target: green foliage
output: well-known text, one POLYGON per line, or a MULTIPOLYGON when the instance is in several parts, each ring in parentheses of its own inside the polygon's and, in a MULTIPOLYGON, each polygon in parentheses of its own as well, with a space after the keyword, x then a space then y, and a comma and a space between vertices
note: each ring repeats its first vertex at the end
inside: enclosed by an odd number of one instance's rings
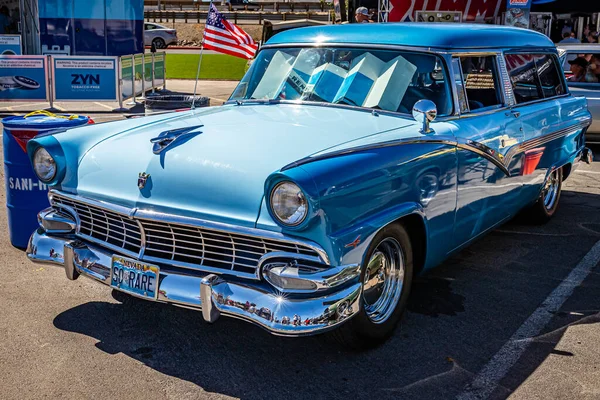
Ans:
MULTIPOLYGON (((240 80, 246 70, 247 60, 222 54, 204 54, 202 58, 202 63, 200 73, 200 79, 233 80, 240 80)), ((199 54, 166 54, 166 75, 167 79, 195 79, 197 71, 199 58, 199 54)))

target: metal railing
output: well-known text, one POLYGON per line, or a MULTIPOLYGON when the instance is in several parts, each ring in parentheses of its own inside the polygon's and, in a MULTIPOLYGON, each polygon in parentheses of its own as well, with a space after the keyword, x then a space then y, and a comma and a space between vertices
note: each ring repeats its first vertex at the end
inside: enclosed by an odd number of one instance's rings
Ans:
MULTIPOLYGON (((262 24, 265 19, 272 21, 290 21, 304 19, 310 19, 318 21, 329 21, 329 13, 315 12, 239 12, 235 11, 231 12, 227 11, 221 13, 229 20, 236 24, 262 24)), ((206 21, 207 15, 207 11, 154 11, 150 10, 144 12, 145 20, 159 23, 166 22, 201 23, 206 21)))
MULTIPOLYGON (((228 1, 217 1, 215 3, 219 9, 232 11, 237 10, 258 10, 262 11, 269 10, 279 11, 279 10, 302 11, 318 10, 325 11, 332 7, 332 2, 318 1, 289 1, 285 2, 279 1, 259 1, 248 5, 240 4, 231 5, 228 1)), ((176 0, 160 0, 160 10, 166 11, 168 10, 173 11, 177 10, 182 11, 186 10, 191 11, 204 11, 208 10, 209 2, 194 2, 190 0, 186 1, 176 0)), ((159 10, 158 4, 158 0, 145 0, 144 5, 146 10, 159 10)))

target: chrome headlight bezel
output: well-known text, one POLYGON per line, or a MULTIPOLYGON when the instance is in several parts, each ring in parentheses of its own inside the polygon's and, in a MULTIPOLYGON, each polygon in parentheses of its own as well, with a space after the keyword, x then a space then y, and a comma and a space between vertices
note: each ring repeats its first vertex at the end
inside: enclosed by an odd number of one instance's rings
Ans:
POLYGON ((275 185, 271 191, 269 198, 269 206, 271 213, 275 218, 277 222, 284 226, 291 227, 296 227, 303 223, 306 219, 309 212, 309 205, 307 197, 302 189, 296 183, 289 181, 282 181, 275 185), (300 202, 300 206, 296 208, 295 212, 286 218, 281 212, 281 205, 277 206, 276 202, 279 195, 278 190, 282 190, 287 185, 288 189, 292 196, 297 196, 300 202), (299 212, 302 213, 290 223, 290 219, 299 212))
POLYGON ((42 182, 47 183, 51 182, 57 175, 58 170, 58 166, 55 159, 52 156, 44 147, 40 147, 35 150, 32 159, 32 163, 34 171, 36 175, 42 182), (52 171, 51 175, 45 174, 39 171, 39 167, 44 163, 46 163, 46 168, 52 171))

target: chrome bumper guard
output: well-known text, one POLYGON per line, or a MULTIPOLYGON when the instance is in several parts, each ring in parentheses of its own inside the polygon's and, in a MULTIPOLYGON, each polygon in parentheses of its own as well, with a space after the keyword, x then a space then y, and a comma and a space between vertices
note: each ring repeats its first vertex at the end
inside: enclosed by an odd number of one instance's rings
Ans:
MULTIPOLYGON (((340 284, 330 285, 329 290, 300 294, 286 293, 265 282, 245 281, 238 279, 229 280, 225 277, 212 274, 200 276, 164 271, 161 267, 157 301, 202 310, 203 318, 208 322, 215 322, 221 314, 249 321, 264 328, 273 334, 288 336, 299 336, 319 333, 333 328, 353 316, 359 309, 359 302, 362 286, 355 277, 358 269, 355 265, 345 268, 338 267, 334 277, 340 284)), ((32 261, 64 266, 67 278, 73 280, 83 275, 110 286, 110 267, 113 253, 101 247, 82 242, 71 235, 50 233, 40 227, 31 237, 26 254, 32 261)), ((322 272, 315 277, 323 279, 322 272)))
POLYGON ((580 161, 582 161, 589 165, 590 164, 593 162, 593 151, 586 147, 585 146, 582 150, 580 158, 580 161))

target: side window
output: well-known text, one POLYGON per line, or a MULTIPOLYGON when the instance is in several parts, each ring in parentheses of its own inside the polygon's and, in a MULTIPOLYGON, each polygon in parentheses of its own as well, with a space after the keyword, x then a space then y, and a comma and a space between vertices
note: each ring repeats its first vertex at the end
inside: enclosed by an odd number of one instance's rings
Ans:
POLYGON ((459 105, 461 114, 464 113, 468 113, 469 109, 466 94, 462 72, 462 67, 459 58, 453 58, 452 61, 453 75, 454 73, 453 79, 457 90, 458 98, 459 105))
POLYGON ((535 57, 535 62, 543 93, 545 98, 562 95, 566 93, 563 82, 561 78, 557 62, 556 57, 551 55, 540 55, 535 57))
POLYGON ((505 56, 507 68, 517 104, 533 101, 544 98, 541 88, 537 73, 535 56, 530 54, 509 54, 505 56))
POLYGON ((492 55, 490 56, 464 56, 460 57, 460 61, 462 68, 467 104, 470 111, 502 105, 498 75, 496 67, 496 57, 492 55))

